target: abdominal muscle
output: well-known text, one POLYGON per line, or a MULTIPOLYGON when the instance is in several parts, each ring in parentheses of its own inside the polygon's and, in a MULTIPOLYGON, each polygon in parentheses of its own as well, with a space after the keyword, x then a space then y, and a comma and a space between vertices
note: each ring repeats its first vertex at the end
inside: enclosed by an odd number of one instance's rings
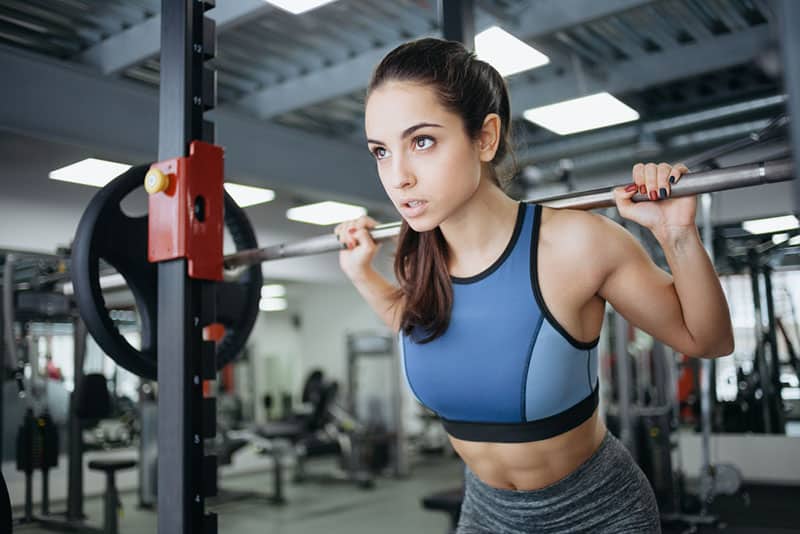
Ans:
POLYGON ((577 427, 557 436, 540 441, 521 443, 501 443, 465 441, 449 436, 453 447, 472 472, 482 481, 488 485, 500 489, 527 491, 541 489, 562 480, 590 458, 600 445, 606 433, 605 426, 596 409, 591 417, 577 427))

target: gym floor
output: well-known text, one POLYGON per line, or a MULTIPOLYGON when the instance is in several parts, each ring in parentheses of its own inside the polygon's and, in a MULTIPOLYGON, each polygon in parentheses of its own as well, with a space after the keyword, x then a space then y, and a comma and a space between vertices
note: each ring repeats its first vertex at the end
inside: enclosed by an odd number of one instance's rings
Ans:
MULTIPOLYGON (((303 534, 317 532, 329 534, 358 534, 377 533, 396 534, 413 532, 443 534, 449 529, 449 518, 443 513, 424 510, 419 501, 425 495, 457 486, 461 481, 463 464, 456 458, 431 458, 415 465, 411 477, 404 479, 378 478, 372 490, 363 490, 351 484, 331 482, 308 482, 298 485, 288 482, 285 491, 287 504, 280 506, 269 504, 266 500, 252 498, 215 505, 210 503, 208 510, 218 513, 219 532, 274 534, 303 534)), ((135 492, 125 492, 121 495, 123 503, 123 514, 120 520, 120 534, 156 533, 157 519, 155 512, 137 509, 137 496, 135 492)), ((225 478, 220 483, 220 490, 262 491, 267 495, 271 490, 272 478, 269 472, 256 473, 225 478)), ((102 500, 98 498, 86 498, 83 511, 89 518, 87 524, 100 527, 102 520, 102 500)), ((318 460, 308 463, 308 473, 323 473, 333 471, 334 461, 318 460)), ((49 532, 39 527, 31 525, 15 527, 14 533, 30 533, 49 532)), ((57 511, 63 508, 63 502, 51 504, 51 509, 57 511)), ((22 510, 14 509, 14 517, 22 516, 22 510)))
MULTIPOLYGON (((363 490, 349 484, 309 482, 299 485, 288 482, 285 492, 288 503, 282 506, 273 505, 262 499, 254 497, 217 504, 212 500, 208 510, 218 513, 220 532, 272 534, 294 534, 318 532, 329 534, 362 534, 379 532, 388 534, 415 533, 445 534, 450 526, 446 514, 424 510, 419 501, 425 495, 455 487, 461 482, 462 464, 457 458, 431 457, 416 465, 411 476, 405 479, 379 478, 373 490, 363 490)), ((722 532, 730 534, 780 534, 799 533, 796 508, 800 500, 800 488, 750 484, 745 486, 740 497, 719 497, 710 511, 720 518, 722 528, 702 527, 697 532, 722 532)), ((153 511, 138 509, 136 492, 122 493, 123 512, 120 522, 120 534, 151 533, 156 532, 157 518, 153 511)), ((272 479, 268 471, 225 477, 221 484, 222 490, 270 493, 272 479)), ((84 509, 90 525, 99 527, 102 519, 102 502, 99 497, 86 499, 84 509)), ((334 470, 334 461, 319 460, 309 464, 309 473, 324 473, 334 470)), ((48 531, 34 525, 16 527, 15 532, 36 533, 48 531)), ((663 534, 675 534, 686 532, 685 526, 665 526, 663 534)), ((64 506, 56 501, 50 508, 57 511, 64 506)), ((16 509, 14 516, 22 516, 22 510, 16 509)))

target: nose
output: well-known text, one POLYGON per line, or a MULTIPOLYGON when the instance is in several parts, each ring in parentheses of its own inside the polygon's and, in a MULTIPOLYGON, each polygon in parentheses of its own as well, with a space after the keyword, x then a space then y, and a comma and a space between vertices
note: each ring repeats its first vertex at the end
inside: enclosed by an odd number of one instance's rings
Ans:
POLYGON ((389 183, 394 189, 405 189, 414 185, 416 181, 413 171, 407 163, 402 157, 394 157, 391 172, 389 183))

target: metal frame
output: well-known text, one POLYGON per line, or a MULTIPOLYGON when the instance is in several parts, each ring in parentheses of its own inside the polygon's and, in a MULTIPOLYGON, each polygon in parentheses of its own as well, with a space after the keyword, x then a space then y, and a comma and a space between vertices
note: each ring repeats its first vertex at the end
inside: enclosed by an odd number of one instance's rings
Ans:
MULTIPOLYGON (((213 321, 213 288, 210 283, 189 279, 186 258, 158 263, 158 339, 157 343, 159 388, 158 407, 158 442, 160 473, 158 480, 158 532, 162 534, 217 533, 216 514, 205 514, 205 497, 216 495, 216 457, 204 457, 204 438, 215 433, 214 399, 203 400, 203 379, 214 378, 216 373, 204 374, 208 358, 214 359, 214 351, 205 350, 201 328, 213 321)), ((215 74, 203 67, 207 45, 204 39, 205 10, 213 6, 213 1, 174 0, 162 2, 161 51, 161 79, 159 101, 159 160, 189 155, 189 143, 194 140, 214 141, 213 125, 203 121, 203 113, 214 101, 215 85, 210 94, 204 94, 204 78, 215 74)))
POLYGON ((475 28, 475 17, 474 0, 441 0, 441 7, 442 35, 444 39, 461 42, 468 50, 474 50, 475 28))
MULTIPOLYGON (((776 0, 777 19, 780 30, 780 40, 783 63, 785 88, 788 95, 787 106, 790 114, 794 119, 791 125, 792 152, 795 158, 800 157, 800 34, 796 31, 800 21, 800 3, 793 0, 776 0)), ((796 180, 793 187, 794 209, 795 214, 800 216, 800 180, 796 180)))
POLYGON ((84 451, 81 420, 77 417, 78 393, 83 387, 84 366, 86 347, 86 342, 88 334, 85 324, 80 317, 76 317, 73 322, 73 336, 74 348, 73 357, 74 381, 73 393, 70 397, 70 409, 68 423, 67 439, 68 443, 67 510, 66 516, 68 521, 81 521, 85 518, 83 510, 83 455, 84 451))

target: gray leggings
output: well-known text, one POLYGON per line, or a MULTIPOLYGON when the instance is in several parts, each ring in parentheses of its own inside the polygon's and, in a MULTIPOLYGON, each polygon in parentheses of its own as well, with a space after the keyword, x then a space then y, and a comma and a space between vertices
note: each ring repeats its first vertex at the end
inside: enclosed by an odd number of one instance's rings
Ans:
POLYGON ((595 533, 660 533, 659 512, 653 491, 645 476, 621 442, 608 432, 597 451, 584 463, 563 479, 542 489, 527 491, 499 489, 485 484, 468 467, 465 471, 465 494, 456 534, 595 533))

